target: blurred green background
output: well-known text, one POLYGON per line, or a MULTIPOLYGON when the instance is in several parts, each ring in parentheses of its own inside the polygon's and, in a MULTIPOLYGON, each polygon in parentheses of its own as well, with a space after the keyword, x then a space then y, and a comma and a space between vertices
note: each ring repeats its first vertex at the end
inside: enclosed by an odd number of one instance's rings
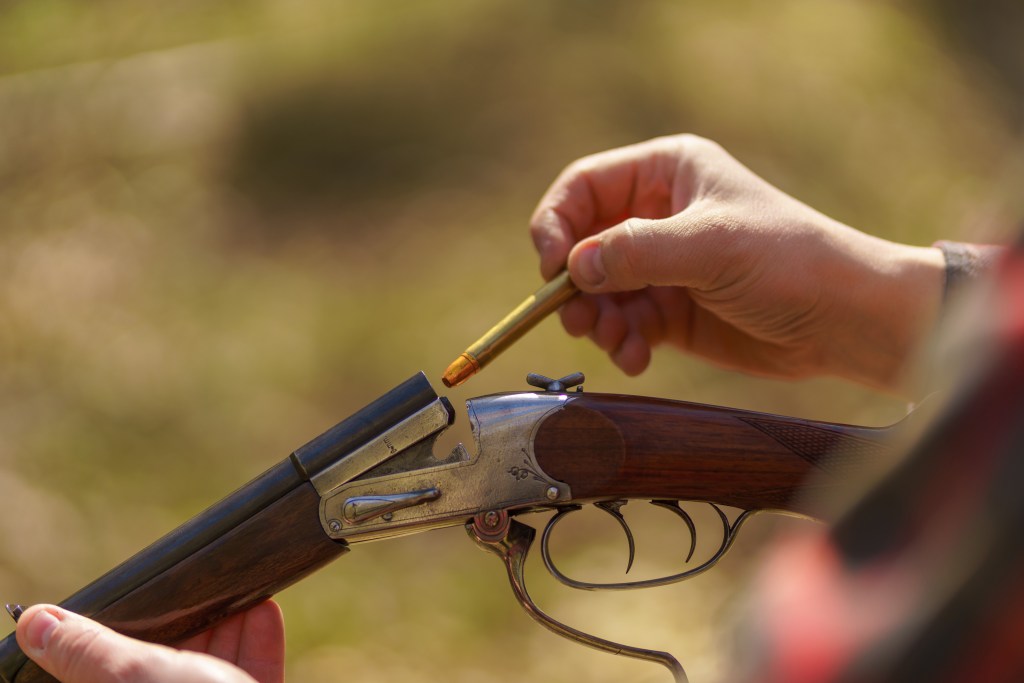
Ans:
MULTIPOLYGON (((684 130, 713 138, 777 186, 846 223, 892 239, 927 245, 939 237, 980 241, 1006 238, 1024 213, 1023 66, 1017 34, 1024 12, 1014 2, 822 2, 814 0, 699 2, 581 0, 538 2, 311 0, 145 3, 121 0, 0 2, 0 541, 0 599, 23 602, 57 601, 421 368, 436 382, 450 359, 541 282, 525 225, 535 202, 561 168, 580 155, 684 130)), ((281 596, 288 620, 291 681, 661 681, 663 671, 570 645, 532 624, 514 602, 499 563, 473 548, 459 528, 365 546, 281 596)), ((639 378, 626 378, 585 341, 571 339, 550 319, 477 378, 448 394, 459 407, 468 396, 524 388, 524 374, 586 372, 588 390, 647 394, 855 423, 884 424, 902 417, 905 404, 837 381, 776 382, 741 377, 665 351, 639 378)), ((721 568, 685 585, 630 595, 579 594, 551 585, 539 564, 530 565, 536 598, 558 617, 606 637, 669 650, 679 655, 695 682, 713 680, 725 670, 734 601, 775 523, 758 519, 721 568)), ((575 568, 622 566, 625 546, 608 521, 578 524, 561 547, 575 568)), ((678 555, 650 551, 682 542, 658 515, 633 507, 640 556, 649 571, 674 568, 678 555)), ((469 435, 462 413, 456 435, 469 435)))

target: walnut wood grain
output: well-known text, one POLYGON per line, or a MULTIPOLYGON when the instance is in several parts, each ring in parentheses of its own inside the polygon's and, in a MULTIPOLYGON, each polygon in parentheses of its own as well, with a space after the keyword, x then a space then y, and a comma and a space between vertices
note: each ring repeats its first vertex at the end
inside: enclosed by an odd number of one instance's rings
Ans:
MULTIPOLYGON (((305 483, 223 536, 104 608, 87 615, 128 636, 161 643, 173 643, 206 629, 224 618, 258 603, 304 577, 347 551, 347 545, 329 539, 321 527, 318 515, 319 497, 311 484, 305 483)), ((55 680, 29 661, 18 673, 14 683, 33 683, 55 680)))
POLYGON ((565 408, 546 418, 535 434, 534 448, 538 463, 547 475, 570 485, 574 499, 593 500, 620 498, 703 500, 750 510, 778 510, 815 515, 817 506, 802 487, 816 475, 814 486, 825 489, 841 482, 872 459, 887 456, 890 428, 877 429, 814 421, 691 403, 616 395, 585 395, 573 398, 565 408))

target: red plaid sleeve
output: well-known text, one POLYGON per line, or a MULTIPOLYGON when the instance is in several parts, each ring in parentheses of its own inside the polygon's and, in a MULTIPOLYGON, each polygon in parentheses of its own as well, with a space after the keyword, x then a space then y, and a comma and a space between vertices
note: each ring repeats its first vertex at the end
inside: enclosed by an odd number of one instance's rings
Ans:
POLYGON ((983 368, 958 393, 937 422, 894 471, 868 493, 838 524, 810 536, 782 542, 769 556, 758 581, 748 626, 753 636, 744 641, 744 674, 737 679, 770 683, 907 683, 1024 682, 1024 353, 1024 251, 1008 254, 999 267, 996 290, 985 301, 992 323, 983 368))

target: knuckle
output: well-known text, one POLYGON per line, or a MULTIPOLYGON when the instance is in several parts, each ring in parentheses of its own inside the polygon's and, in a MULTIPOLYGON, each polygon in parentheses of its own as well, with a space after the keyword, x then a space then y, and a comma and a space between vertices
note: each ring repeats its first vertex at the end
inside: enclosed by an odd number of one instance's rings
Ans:
POLYGON ((584 173, 592 170, 599 165, 601 160, 607 152, 599 152, 583 156, 570 163, 569 168, 578 173, 584 173))
POLYGON ((539 213, 531 219, 529 227, 529 233, 534 244, 539 251, 549 242, 550 228, 544 220, 543 214, 539 213))
POLYGON ((599 153, 582 157, 570 163, 562 172, 561 177, 567 179, 583 176, 599 167, 602 157, 604 153, 599 153))
POLYGON ((680 139, 686 136, 686 134, 668 135, 656 136, 636 145, 636 147, 641 148, 643 152, 655 152, 674 149, 678 146, 680 139))
POLYGON ((720 145, 712 140, 690 133, 686 133, 675 137, 676 142, 681 152, 689 156, 701 156, 719 154, 724 151, 720 145))
POLYGON ((622 285, 634 285, 637 280, 642 280, 650 262, 650 250, 654 247, 650 227, 654 221, 638 218, 629 218, 622 225, 621 230, 614 231, 609 238, 609 248, 605 250, 606 268, 610 276, 620 280, 627 280, 622 285))

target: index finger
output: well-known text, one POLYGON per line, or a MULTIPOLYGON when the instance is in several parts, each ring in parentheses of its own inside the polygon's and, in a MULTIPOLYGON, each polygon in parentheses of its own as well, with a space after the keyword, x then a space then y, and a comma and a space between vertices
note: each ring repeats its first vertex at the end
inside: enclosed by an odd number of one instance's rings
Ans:
POLYGON ((565 267, 568 255, 574 243, 632 217, 661 218, 669 215, 673 171, 675 164, 670 160, 673 143, 669 137, 652 140, 584 157, 569 165, 558 177, 542 197, 530 221, 531 236, 541 258, 542 275, 548 280, 565 267))

